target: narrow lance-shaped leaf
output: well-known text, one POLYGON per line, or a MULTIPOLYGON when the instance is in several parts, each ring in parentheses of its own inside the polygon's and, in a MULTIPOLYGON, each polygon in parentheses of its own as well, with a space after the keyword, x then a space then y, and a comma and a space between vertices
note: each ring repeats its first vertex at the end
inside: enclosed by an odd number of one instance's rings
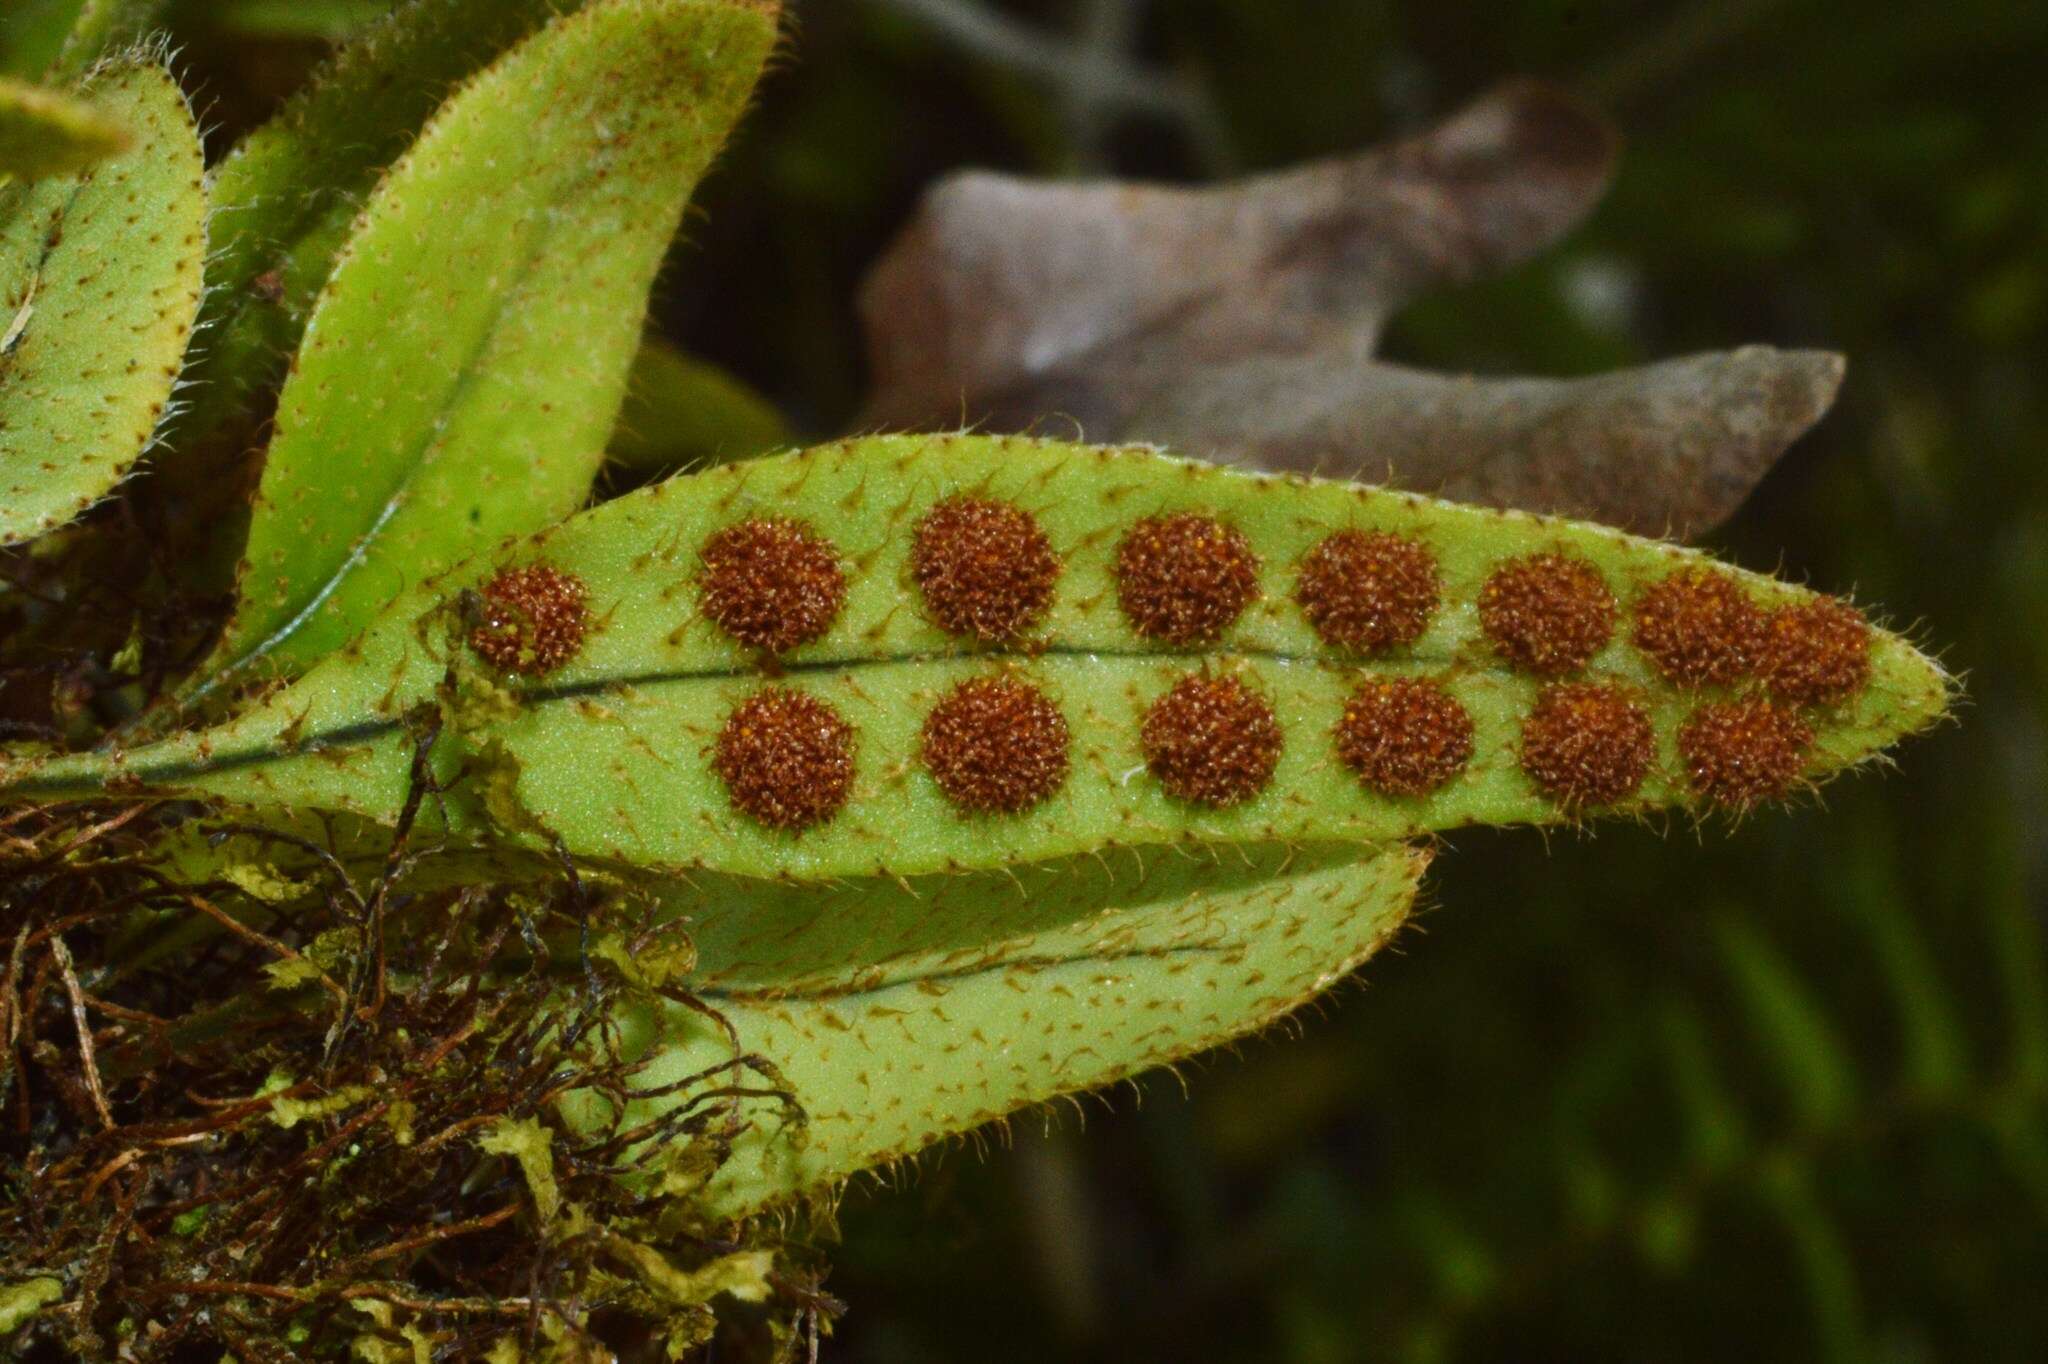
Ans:
POLYGON ((107 67, 85 91, 95 106, 135 135, 133 148, 76 176, 0 186, 0 475, 0 545, 26 539, 66 523, 111 489, 140 457, 170 400, 198 308, 206 243, 206 209, 199 142, 186 103, 172 79, 155 64, 107 67))
POLYGON ((408 791, 412 721, 443 711, 434 759, 445 785, 421 816, 475 840, 653 868, 804 878, 919 873, 1045 860, 1122 844, 1398 840, 1453 827, 1771 800, 1866 758, 1944 711, 1949 683, 1935 664, 1841 603, 1676 548, 1587 525, 1330 482, 1243 474, 1137 450, 968 436, 868 438, 693 474, 622 497, 414 590, 348 649, 224 726, 122 754, 23 762, 19 793, 92 792, 110 780, 264 807, 327 809, 392 823, 408 791))
MULTIPOLYGON (((211 174, 220 243, 212 269, 214 287, 206 304, 209 344, 196 369, 205 382, 181 428, 182 443, 195 446, 222 423, 246 414, 255 391, 281 375, 354 220, 381 173, 398 158, 451 87, 565 7, 556 0, 410 0, 389 10, 345 47, 271 120, 241 142, 211 174)), ((290 11, 303 19, 307 7, 294 4, 290 11)))
POLYGON ((453 97, 376 192, 315 310, 280 405, 241 573, 242 598, 200 691, 258 661, 294 673, 346 641, 401 589, 498 537, 551 523, 583 501, 617 414, 651 284, 690 192, 735 120, 775 39, 774 8, 756 0, 610 0, 549 24, 453 97))
POLYGON ((76 172, 131 145, 128 129, 89 102, 57 91, 0 76, 0 177, 27 181, 76 172))
MULTIPOLYGON (((651 1053, 635 1083, 649 1090, 700 1077, 674 1094, 632 1102, 621 1126, 628 1130, 703 1103, 716 1086, 781 1087, 795 1106, 766 1095, 730 1101, 734 1155, 700 1186, 686 1171, 648 1179, 710 1218, 736 1217, 893 1160, 1030 1104, 1111 1083, 1267 1026, 1347 976, 1401 927, 1429 855, 1420 849, 1281 848, 1265 844, 1213 863, 1164 850, 1105 863, 1090 859, 1023 869, 1021 876, 935 876, 906 887, 876 884, 747 900, 679 891, 671 907, 687 911, 700 960, 688 988, 730 1022, 734 1036, 680 1005, 621 1016, 628 1048, 651 1053), (838 941, 847 967, 834 975, 777 979, 779 961, 838 941), (766 1058, 767 1066, 733 1064, 739 1056, 766 1058)), ((580 1092, 562 1105, 572 1125, 595 1132, 615 1116, 606 1099, 580 1092)))

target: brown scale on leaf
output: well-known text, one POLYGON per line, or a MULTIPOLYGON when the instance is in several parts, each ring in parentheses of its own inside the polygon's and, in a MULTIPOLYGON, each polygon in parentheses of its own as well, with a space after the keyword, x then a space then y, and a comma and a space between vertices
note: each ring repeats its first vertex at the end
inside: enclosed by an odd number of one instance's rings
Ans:
POLYGON ((972 635, 988 643, 1013 638, 1037 623, 1048 607, 1063 566, 1031 513, 1010 503, 967 497, 946 498, 926 513, 917 526, 911 560, 912 575, 923 592, 927 612, 938 626, 953 635, 972 635))
POLYGON ((1752 673, 1763 641, 1764 613, 1730 575, 1709 568, 1695 567, 1679 571, 1651 587, 1636 604, 1633 640, 1666 680, 1685 686, 1726 685, 1752 673))
POLYGON ((580 578, 545 565, 500 569, 464 606, 470 626, 469 645, 485 662, 501 671, 536 678, 561 667, 579 652, 588 630, 585 588, 580 578))
POLYGON ((1765 620, 1757 669, 1769 691, 1780 700, 1797 704, 1823 704, 1841 700, 1860 690, 1868 680, 1870 669, 1870 629, 1861 611, 1843 602, 1823 599, 1771 611, 1765 620))
POLYGON ((1482 589, 1478 603, 1482 628, 1500 654, 1516 667, 1541 676, 1556 677, 1584 667, 1608 642, 1614 630, 1615 600, 1597 569, 1581 557, 1562 553, 1542 553, 1514 560, 1495 570, 1482 589))
POLYGON ((1268 702, 1236 677, 1186 676, 1150 707, 1142 723, 1141 740, 1149 769, 1170 795, 1188 802, 1219 808, 1237 805, 1258 795, 1270 784, 1284 744, 1281 730, 1268 702))
POLYGON ((769 828, 798 833, 828 821, 844 807, 850 793, 853 776, 854 730, 831 705, 805 693, 785 688, 770 688, 756 693, 732 711, 716 741, 712 763, 736 808, 769 828))
POLYGON ((986 677, 962 681, 929 713, 922 731, 922 760, 948 799, 965 812, 977 814, 1016 814, 1039 804, 1059 789, 1069 772, 1069 728, 1056 703, 1039 687, 1014 678, 986 677))
POLYGON ((1543 691, 1522 729, 1521 762, 1524 771, 1548 795, 1568 810, 1611 804, 1635 792, 1646 777, 1655 753, 1654 733, 1647 711, 1622 688, 1603 684, 1579 683, 1552 685, 1543 691))
POLYGON ((824 636, 841 610, 847 591, 845 577, 832 545, 799 520, 752 519, 717 532, 701 550, 700 599, 703 613, 731 638, 766 655, 777 655, 824 636))
POLYGON ((1258 561, 1243 533, 1213 518, 1190 512, 1141 519, 1122 540, 1116 562, 1119 602, 1132 627, 1142 636, 1177 645, 1213 643, 1258 596, 1258 561))
POLYGON ((1676 741, 1694 790, 1711 800, 1740 810, 1785 795, 1802 775, 1814 737, 1812 729, 1793 709, 1759 698, 1701 705, 1681 726, 1676 741))
POLYGON ((1390 533, 1347 530, 1327 536, 1302 562, 1295 595, 1319 636, 1329 644, 1359 652, 1374 652, 1413 643, 1423 633, 1440 601, 1440 580, 1436 558, 1427 547, 1410 538, 1390 533))
POLYGON ((1462 770, 1473 752, 1473 723, 1466 708, 1436 683, 1410 678, 1381 678, 1365 681, 1348 700, 1334 734, 1339 759, 1372 791, 1391 796, 1422 796, 1436 790, 1462 770))

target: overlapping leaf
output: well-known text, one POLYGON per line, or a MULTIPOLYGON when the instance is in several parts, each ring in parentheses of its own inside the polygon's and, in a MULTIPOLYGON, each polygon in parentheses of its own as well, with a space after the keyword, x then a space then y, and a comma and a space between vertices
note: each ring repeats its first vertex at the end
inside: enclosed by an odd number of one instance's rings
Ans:
MULTIPOLYGON (((672 872, 692 868, 802 880, 1034 862, 1124 844, 1399 840, 1461 825, 1572 818, 1522 770, 1519 734, 1543 683, 1508 666, 1482 632, 1475 602, 1490 573, 1513 557, 1565 549, 1597 567, 1626 612, 1647 587, 1703 556, 1591 525, 1471 508, 1356 485, 1236 473, 1139 449, 1097 449, 1014 437, 874 437, 689 475, 618 499, 414 590, 350 647, 229 724, 124 754, 59 760, 15 776, 24 791, 86 791, 112 779, 263 807, 330 809, 390 823, 407 797, 412 736, 437 706, 446 713, 434 760, 447 785, 423 817, 470 838, 672 872), (857 735, 851 796, 837 817, 798 836, 765 827, 736 809, 708 754, 734 706, 767 685, 754 654, 722 633, 700 606, 700 547, 720 529, 757 516, 801 517, 829 536, 849 579, 844 606, 823 636, 782 658, 783 681, 833 705, 857 735), (1065 567, 1044 622, 1012 647, 975 648, 943 632, 923 611, 907 568, 916 524, 940 500, 962 493, 1011 501, 1035 515, 1065 567), (1052 797, 1022 815, 969 818, 953 808, 918 760, 920 727, 936 699, 957 680, 1007 670, 1046 689, 1073 733, 1071 774, 1052 797), (1120 609, 1114 566, 1122 536, 1140 516, 1184 510, 1217 517, 1241 530, 1259 561, 1259 599, 1213 646, 1176 648, 1138 637, 1120 609), (1149 775, 1139 727, 1147 708, 1181 678, 1198 671, 1238 674, 1269 700, 1285 741, 1271 785, 1244 803, 1219 810, 1174 799, 1149 775), (1415 644, 1368 660, 1324 644, 1293 598, 1299 562, 1331 532, 1349 528, 1399 532, 1429 547, 1441 567, 1443 604, 1415 644), (1331 733, 1361 675, 1433 677, 1470 712, 1475 732, 1470 766, 1431 795, 1397 799, 1368 793, 1334 755, 1331 733), (546 678, 509 688, 470 651, 461 596, 503 568, 536 565, 575 575, 587 593, 590 627, 576 654, 546 678)), ((1900 638, 1875 633, 1868 685, 1818 715, 1807 775, 1815 779, 1861 760, 1939 715, 1948 700, 1945 675, 1900 638)), ((1695 802, 1674 737, 1701 697, 1663 682, 1621 628, 1583 672, 1640 698, 1656 733, 1656 760, 1640 789, 1611 808, 1624 813, 1695 802)), ((1761 605, 1813 600, 1813 593, 1727 569, 1761 605)))
POLYGON ((106 67, 86 91, 96 110, 134 135, 132 149, 75 176, 0 186, 0 418, 0 544, 26 539, 62 525, 109 491, 139 458, 171 399, 198 307, 206 245, 206 198, 202 187, 200 149, 190 112, 173 80, 156 65, 106 67))
POLYGON ((75 172, 126 148, 130 140, 127 129, 88 102, 48 88, 0 77, 0 175, 25 181, 75 172))
MULTIPOLYGON (((1422 850, 1258 845, 1216 863, 1164 850, 1105 864, 1086 858, 1019 869, 1019 876, 928 877, 906 888, 869 883, 834 892, 788 891, 745 903, 707 892, 677 891, 670 907, 684 913, 701 957, 690 988, 730 1021, 734 1035, 678 1005, 659 1021, 660 1051, 637 1079, 646 1089, 683 1084, 678 1092, 631 1104, 630 1128, 716 1101, 719 1086, 752 1087, 756 1096, 731 1102, 735 1154, 700 1188, 685 1188, 702 1216, 732 1218, 898 1158, 1035 1102, 1104 1085, 1219 1044, 1278 1019, 1348 975, 1401 927, 1428 857, 1422 850), (766 1057, 773 1070, 733 1063, 746 1056, 766 1057), (792 1102, 761 1092, 778 1085, 792 1102)), ((611 1113, 605 1098, 577 1093, 564 1102, 571 1123, 596 1127, 611 1113)), ((629 1048, 646 1048, 658 1021, 646 1014, 623 1018, 629 1048)))
POLYGON ((738 115, 775 37, 774 9, 756 0, 610 0, 549 24, 453 97, 376 192, 315 308, 280 406, 241 574, 242 599, 200 690, 255 663, 291 674, 340 645, 407 584, 452 563, 479 542, 551 523, 581 502, 604 452, 638 340, 647 292, 693 187, 738 115))
MULTIPOLYGON (((213 171, 212 190, 219 212, 220 248, 212 269, 217 286, 206 306, 211 339, 199 371, 208 380, 182 433, 197 441, 222 422, 246 415, 253 393, 282 373, 358 213, 383 171, 401 155, 450 88, 566 6, 552 0, 410 0, 395 7, 351 42, 269 122, 248 137, 213 171)), ((302 22, 311 6, 288 7, 302 22)))

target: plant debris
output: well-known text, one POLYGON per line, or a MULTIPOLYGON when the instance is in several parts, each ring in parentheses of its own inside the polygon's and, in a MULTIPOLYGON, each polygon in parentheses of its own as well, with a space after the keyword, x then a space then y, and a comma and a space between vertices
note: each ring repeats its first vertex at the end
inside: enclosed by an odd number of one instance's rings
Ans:
POLYGON ((1149 440, 1216 461, 1361 478, 1457 499, 1595 519, 1645 534, 1700 534, 1727 519, 1787 447, 1829 409, 1844 372, 1839 355, 1751 346, 1582 379, 1478 378, 1422 372, 1374 359, 1387 320, 1416 296, 1495 273, 1535 254, 1577 225, 1600 199, 1616 162, 1618 137, 1600 116, 1552 87, 1524 80, 1506 84, 1422 135, 1380 149, 1210 188, 1036 182, 976 171, 942 180, 868 278, 861 303, 875 385, 865 421, 906 430, 971 423, 1010 432, 1071 421, 1089 441, 1149 440))
MULTIPOLYGON (((415 853, 402 829, 382 867, 361 876, 318 843, 276 830, 198 826, 311 868, 304 893, 249 898, 227 883, 182 883, 163 866, 163 847, 195 832, 192 806, 16 807, 0 824, 0 1304, 21 1357, 167 1361, 230 1356, 249 1364, 316 1358, 430 1358, 539 1357, 539 1344, 598 1352, 574 1357, 665 1358, 750 1324, 792 1341, 837 1310, 800 1258, 758 1232, 744 1246, 647 1196, 648 1179, 706 1175, 725 1159, 736 1103, 775 1093, 771 1068, 742 1054, 688 1085, 693 1098, 656 1125, 576 1137, 555 1116, 555 1100, 571 1090, 644 1097, 612 1019, 636 991, 708 1006, 619 966, 677 932, 634 895, 598 894, 568 866, 540 885, 473 885, 414 895, 398 889, 415 853)), ((419 763, 415 800, 431 793, 419 763)))

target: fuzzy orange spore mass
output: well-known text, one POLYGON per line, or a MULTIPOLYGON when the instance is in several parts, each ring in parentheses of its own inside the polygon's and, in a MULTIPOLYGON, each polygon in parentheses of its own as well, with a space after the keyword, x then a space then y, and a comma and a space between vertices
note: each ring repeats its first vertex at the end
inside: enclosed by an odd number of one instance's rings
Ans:
POLYGON ((1711 569, 1695 567, 1676 572, 1647 590, 1637 604, 1632 638, 1665 679, 1688 687, 1732 683, 1752 672, 1763 643, 1765 614, 1731 576, 1711 569))
POLYGON ((1540 676, 1555 677, 1583 668, 1612 638, 1616 608, 1614 598, 1596 567, 1578 556, 1561 553, 1542 553, 1510 561, 1494 571, 1480 591, 1479 610, 1482 628, 1498 652, 1513 665, 1540 676))
POLYGON ((1043 530, 1029 511, 1009 503, 969 497, 951 497, 937 504, 918 522, 911 558, 911 574, 922 590, 928 614, 940 628, 954 635, 971 635, 989 643, 1013 638, 1038 622, 1050 604, 1062 566, 1043 530))
POLYGON ((1328 644, 1360 652, 1374 652, 1412 643, 1423 633, 1440 601, 1440 579, 1435 554, 1414 539, 1390 533, 1347 530, 1329 535, 1302 560, 1295 595, 1319 636, 1328 644))
POLYGON ((954 687, 928 715, 922 731, 922 761, 952 804, 969 813, 1015 814, 1029 809, 1056 793, 1068 774, 1069 728, 1056 703, 1036 685, 1010 678, 985 677, 966 680, 954 687))
POLYGON ((1134 629, 1143 636, 1177 645, 1213 643, 1258 596, 1258 560, 1244 534, 1214 518, 1194 513, 1143 518, 1135 524, 1120 544, 1116 565, 1120 606, 1134 629))
POLYGON ((1169 794, 1184 801, 1219 808, 1237 805, 1256 796, 1270 784, 1283 747, 1283 735, 1268 701, 1238 679, 1197 674, 1185 677, 1149 708, 1141 726, 1141 741, 1149 770, 1169 794))
POLYGON ((1708 799, 1740 809, 1786 794, 1802 774, 1814 737, 1811 727, 1793 709, 1759 698, 1701 705, 1681 726, 1676 740, 1692 786, 1708 799))
POLYGON ((478 604, 473 614, 468 644, 485 662, 502 671, 529 677, 543 676, 568 662, 580 649, 587 632, 586 588, 578 577, 545 565, 502 569, 478 590, 478 604))
POLYGON ((1473 723, 1464 706, 1437 684, 1406 677, 1366 680, 1347 701, 1334 735, 1339 759, 1372 791, 1393 796, 1420 796, 1436 790, 1462 770, 1473 752, 1473 723))
POLYGON ((1655 739, 1648 712, 1622 688, 1606 684, 1576 683, 1552 685, 1544 690, 1522 727, 1521 762, 1523 769, 1544 792, 1567 809, 1613 804, 1636 791, 1645 779, 1655 754, 1655 739))
POLYGON ((1861 611, 1845 602, 1823 599, 1771 611, 1765 620, 1758 670, 1770 692, 1778 699, 1797 704, 1822 704, 1841 700, 1860 690, 1869 678, 1871 631, 1861 611))
POLYGON ((733 805, 765 827, 797 833, 830 820, 846 805, 853 779, 854 730, 830 704, 803 692, 785 688, 771 688, 755 693, 731 712, 714 745, 713 768, 724 782, 733 805))
POLYGON ((829 629, 844 603, 847 582, 832 545, 803 522, 782 518, 756 518, 726 528, 713 535, 701 548, 700 604, 705 615, 730 637, 764 654, 775 655, 820 638, 829 629))

